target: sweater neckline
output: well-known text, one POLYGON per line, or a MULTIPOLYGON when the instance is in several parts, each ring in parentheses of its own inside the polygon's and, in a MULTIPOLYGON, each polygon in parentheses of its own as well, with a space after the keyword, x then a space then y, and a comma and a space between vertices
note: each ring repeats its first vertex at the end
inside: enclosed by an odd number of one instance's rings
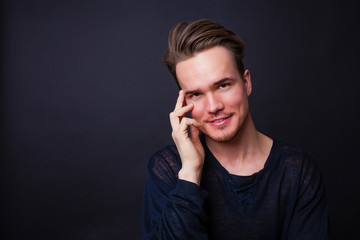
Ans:
POLYGON ((278 154, 278 149, 279 141, 276 139, 272 139, 273 143, 269 154, 266 160, 263 168, 257 172, 254 173, 250 175, 240 175, 232 174, 227 171, 225 167, 223 167, 210 150, 206 144, 205 139, 205 137, 202 133, 201 140, 201 141, 205 151, 205 159, 211 160, 208 162, 213 164, 211 165, 215 165, 216 168, 219 169, 227 175, 234 179, 236 179, 242 181, 247 181, 254 178, 259 175, 260 175, 265 171, 271 167, 276 159, 278 154))

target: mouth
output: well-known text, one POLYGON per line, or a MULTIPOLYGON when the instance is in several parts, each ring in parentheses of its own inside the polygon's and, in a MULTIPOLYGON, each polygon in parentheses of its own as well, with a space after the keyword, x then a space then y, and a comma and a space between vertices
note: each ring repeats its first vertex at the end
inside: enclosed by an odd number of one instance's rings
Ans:
POLYGON ((216 126, 214 127, 222 126, 229 122, 231 117, 232 117, 232 113, 231 115, 223 117, 210 120, 206 121, 212 126, 216 126))

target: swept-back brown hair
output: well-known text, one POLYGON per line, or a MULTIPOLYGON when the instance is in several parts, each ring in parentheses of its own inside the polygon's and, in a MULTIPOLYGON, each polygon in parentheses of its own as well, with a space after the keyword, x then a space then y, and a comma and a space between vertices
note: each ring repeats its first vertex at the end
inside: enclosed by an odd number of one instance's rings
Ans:
POLYGON ((167 67, 179 86, 180 87, 176 74, 176 65, 177 63, 190 57, 195 53, 219 45, 224 47, 233 52, 239 73, 243 78, 244 70, 242 59, 244 55, 245 45, 241 39, 234 33, 232 31, 225 28, 221 25, 213 21, 205 19, 201 19, 193 22, 180 22, 171 29, 169 33, 168 44, 168 48, 163 57, 163 62, 167 67))

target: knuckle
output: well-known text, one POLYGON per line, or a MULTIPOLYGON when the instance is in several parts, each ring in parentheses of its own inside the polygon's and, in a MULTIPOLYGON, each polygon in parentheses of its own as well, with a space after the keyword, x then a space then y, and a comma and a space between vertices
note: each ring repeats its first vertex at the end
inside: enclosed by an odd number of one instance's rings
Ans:
POLYGON ((184 117, 183 120, 186 125, 188 125, 191 121, 192 120, 186 117, 184 117))

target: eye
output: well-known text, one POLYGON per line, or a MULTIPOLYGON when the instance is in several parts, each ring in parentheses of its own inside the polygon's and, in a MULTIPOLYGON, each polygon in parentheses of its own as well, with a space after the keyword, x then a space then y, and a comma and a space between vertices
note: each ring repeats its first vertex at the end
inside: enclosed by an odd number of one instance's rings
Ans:
POLYGON ((227 87, 231 84, 227 83, 223 83, 219 85, 219 88, 222 89, 227 87))
POLYGON ((195 92, 191 94, 190 97, 191 98, 195 98, 201 95, 201 93, 197 92, 195 92))

